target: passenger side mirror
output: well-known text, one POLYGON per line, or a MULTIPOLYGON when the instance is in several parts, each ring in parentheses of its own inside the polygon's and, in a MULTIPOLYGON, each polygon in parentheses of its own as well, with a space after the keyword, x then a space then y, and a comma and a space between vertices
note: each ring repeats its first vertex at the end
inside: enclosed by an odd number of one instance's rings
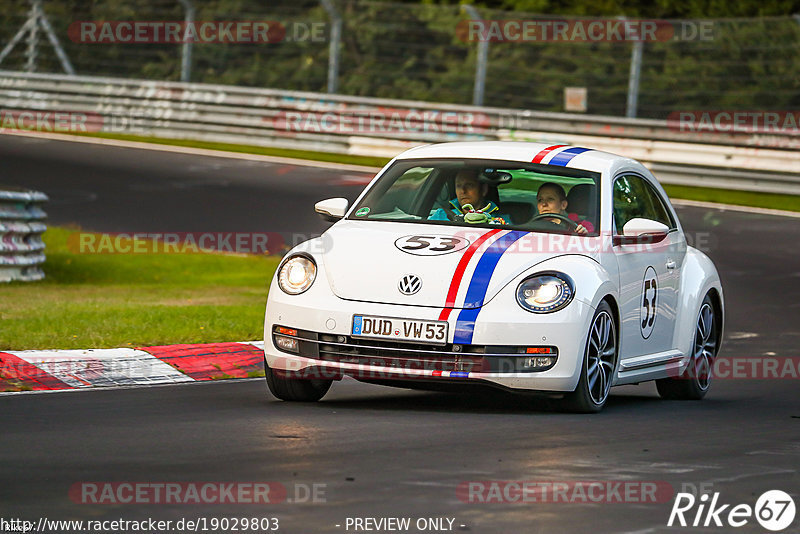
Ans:
POLYGON ((345 198, 331 198, 319 202, 315 204, 315 211, 325 220, 329 222, 335 222, 343 218, 346 213, 349 206, 349 201, 345 198))
POLYGON ((661 222, 642 218, 633 218, 624 225, 623 230, 623 235, 617 235, 613 236, 613 245, 634 244, 650 244, 659 242, 666 238, 669 231, 669 227, 661 222))

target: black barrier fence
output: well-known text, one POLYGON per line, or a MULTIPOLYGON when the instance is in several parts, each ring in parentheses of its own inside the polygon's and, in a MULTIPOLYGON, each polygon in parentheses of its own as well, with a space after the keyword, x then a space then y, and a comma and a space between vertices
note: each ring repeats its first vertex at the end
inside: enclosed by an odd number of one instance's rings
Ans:
POLYGON ((374 2, 361 0, 239 1, 215 0, 9 0, 0 16, 0 68, 36 72, 69 72, 84 75, 195 82, 345 94, 550 111, 583 111, 592 114, 666 119, 672 112, 699 109, 793 110, 800 104, 800 18, 791 16, 750 19, 664 20, 622 19, 612 17, 571 18, 447 5, 374 2))

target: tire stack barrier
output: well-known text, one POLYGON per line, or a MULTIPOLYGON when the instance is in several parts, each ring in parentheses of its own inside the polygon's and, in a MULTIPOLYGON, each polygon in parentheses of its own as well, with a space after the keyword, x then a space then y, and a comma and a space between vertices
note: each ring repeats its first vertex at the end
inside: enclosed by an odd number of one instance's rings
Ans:
POLYGON ((40 265, 45 261, 43 233, 46 229, 44 222, 46 215, 41 205, 49 199, 44 193, 21 188, 0 186, 0 282, 23 281, 34 281, 43 279, 45 275, 40 265))

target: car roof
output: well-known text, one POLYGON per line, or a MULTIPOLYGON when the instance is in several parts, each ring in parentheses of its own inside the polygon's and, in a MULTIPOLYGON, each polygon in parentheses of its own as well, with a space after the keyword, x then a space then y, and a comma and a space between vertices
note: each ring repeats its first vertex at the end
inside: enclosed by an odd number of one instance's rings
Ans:
POLYGON ((530 163, 543 154, 539 162, 545 164, 552 162, 563 166, 602 172, 624 164, 640 166, 634 160, 610 153, 583 147, 577 147, 563 144, 504 141, 478 141, 476 142, 453 142, 425 145, 409 149, 397 156, 396 159, 426 159, 449 158, 480 159, 494 159, 530 163))

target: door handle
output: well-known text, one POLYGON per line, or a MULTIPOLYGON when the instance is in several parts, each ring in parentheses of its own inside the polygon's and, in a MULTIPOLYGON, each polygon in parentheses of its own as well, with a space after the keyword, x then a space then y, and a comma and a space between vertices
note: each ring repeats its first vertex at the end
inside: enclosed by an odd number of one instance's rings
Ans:
POLYGON ((676 262, 674 260, 670 259, 669 259, 666 264, 666 268, 669 270, 674 270, 676 266, 676 262))

